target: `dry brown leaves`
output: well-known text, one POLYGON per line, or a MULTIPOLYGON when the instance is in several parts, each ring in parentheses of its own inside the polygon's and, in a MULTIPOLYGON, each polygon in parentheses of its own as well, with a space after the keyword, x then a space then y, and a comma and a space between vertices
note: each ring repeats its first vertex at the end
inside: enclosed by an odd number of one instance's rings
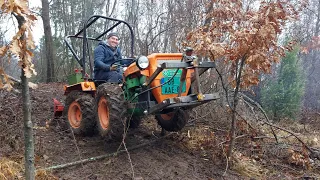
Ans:
POLYGON ((258 162, 253 159, 239 152, 235 152, 234 154, 233 163, 232 169, 236 171, 242 175, 243 176, 252 178, 257 179, 265 179, 268 177, 269 171, 269 170, 265 168, 258 162))
POLYGON ((201 26, 190 33, 187 37, 188 42, 186 44, 194 48, 199 55, 205 56, 209 57, 212 61, 216 60, 220 58, 224 60, 227 66, 229 66, 230 75, 229 79, 235 87, 235 78, 239 73, 238 71, 241 60, 246 60, 242 74, 240 87, 245 88, 251 85, 256 85, 259 81, 258 77, 262 73, 269 73, 271 69, 271 65, 280 61, 280 57, 285 55, 285 50, 290 49, 293 45, 292 43, 287 47, 282 46, 277 43, 280 34, 285 23, 297 19, 298 13, 305 4, 304 2, 298 2, 294 5, 284 1, 261 2, 258 8, 243 7, 242 1, 214 0, 212 11, 206 13, 206 19, 210 18, 212 23, 201 26))
POLYGON ((320 36, 315 36, 313 37, 312 37, 311 41, 306 44, 305 45, 301 47, 301 52, 307 54, 308 54, 310 50, 314 49, 318 49, 319 51, 320 47, 320 36))
POLYGON ((3 159, 0 159, 0 179, 22 179, 23 175, 22 171, 23 169, 22 165, 16 162, 9 160, 5 158, 1 158, 3 159))
MULTIPOLYGON (((24 179, 24 171, 23 164, 14 161, 6 158, 0 158, 0 179, 24 179)), ((53 175, 49 172, 41 170, 36 172, 36 179, 41 180, 57 180, 58 178, 53 175)))
MULTIPOLYGON (((8 55, 8 63, 10 62, 10 58, 13 57, 18 58, 20 67, 23 68, 26 77, 29 78, 33 75, 36 75, 36 73, 32 59, 33 56, 32 49, 36 48, 33 40, 31 27, 33 26, 34 22, 37 18, 32 14, 30 12, 28 6, 28 0, 14 0, 16 1, 8 0, 0 0, 0 7, 1 11, 9 15, 12 14, 24 17, 25 22, 12 38, 10 43, 0 48, 0 56, 8 55)), ((5 88, 10 89, 12 88, 11 84, 13 83, 8 78, 2 67, 0 67, 0 77, 2 76, 5 78, 0 78, 0 88, 5 88)))
POLYGON ((304 167, 308 169, 312 168, 311 167, 309 156, 309 155, 306 149, 304 147, 302 151, 296 151, 292 149, 288 149, 288 151, 290 155, 288 159, 288 162, 295 165, 304 167))

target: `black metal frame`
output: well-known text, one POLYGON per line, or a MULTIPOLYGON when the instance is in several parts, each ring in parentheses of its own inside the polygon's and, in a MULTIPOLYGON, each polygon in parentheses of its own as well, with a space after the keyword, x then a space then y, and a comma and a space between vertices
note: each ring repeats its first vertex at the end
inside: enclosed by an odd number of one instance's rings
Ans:
POLYGON ((191 79, 191 83, 196 82, 197 94, 192 94, 185 96, 181 96, 181 92, 179 92, 177 97, 166 99, 162 102, 155 103, 155 102, 150 100, 150 91, 143 91, 142 95, 146 93, 148 97, 147 101, 141 101, 133 103, 129 103, 129 107, 137 107, 145 110, 147 114, 155 114, 163 112, 163 110, 173 109, 178 107, 187 109, 195 107, 213 100, 220 99, 219 93, 206 94, 202 94, 200 86, 199 77, 203 73, 210 68, 215 68, 215 62, 198 62, 196 60, 191 62, 165 62, 159 65, 155 71, 146 82, 145 87, 151 91, 150 85, 153 80, 165 69, 183 69, 185 72, 185 74, 180 77, 180 87, 182 87, 181 85, 186 79, 186 74, 187 69, 194 69, 195 73, 191 79), (201 96, 201 100, 199 100, 199 96, 201 96))
MULTIPOLYGON (((184 55, 182 61, 183 62, 165 62, 158 66, 155 72, 149 78, 144 86, 142 96, 146 94, 148 98, 139 98, 139 101, 134 103, 130 103, 127 105, 134 107, 138 107, 145 110, 145 114, 153 114, 163 112, 163 110, 173 109, 179 107, 183 108, 188 109, 219 98, 219 93, 207 94, 202 94, 200 86, 199 77, 203 73, 210 68, 214 68, 215 66, 214 62, 198 62, 197 58, 190 56, 184 55), (151 101, 151 90, 150 85, 153 80, 165 69, 177 69, 179 68, 184 70, 180 79, 180 89, 178 93, 178 97, 166 99, 162 102, 151 101), (192 84, 195 80, 197 89, 197 94, 191 94, 187 96, 181 96, 182 83, 186 80, 187 69, 195 69, 194 74, 191 80, 192 84)), ((129 28, 131 37, 131 57, 135 56, 134 55, 134 35, 132 27, 126 22, 122 20, 117 19, 99 15, 94 15, 85 21, 83 28, 79 32, 74 35, 65 36, 64 40, 67 46, 70 50, 73 55, 82 68, 82 77, 87 80, 86 73, 86 60, 87 50, 89 53, 88 44, 88 40, 97 41, 101 41, 103 36, 121 24, 125 24, 129 28), (116 22, 113 26, 106 30, 96 37, 87 37, 87 29, 99 19, 109 20, 116 22), (83 40, 82 59, 78 56, 68 41, 69 38, 78 38, 83 40)), ((92 75, 93 71, 93 64, 92 60, 89 55, 90 75, 92 75)))
MULTIPOLYGON (((74 35, 69 35, 64 38, 64 40, 67 46, 70 50, 73 55, 82 68, 82 75, 83 79, 86 79, 86 66, 85 68, 87 51, 89 51, 88 46, 88 40, 98 41, 102 41, 101 37, 105 35, 113 29, 123 23, 124 24, 129 28, 131 37, 131 57, 135 56, 134 55, 134 35, 132 27, 126 22, 122 20, 117 19, 99 15, 92 15, 90 18, 85 21, 84 26, 79 32, 74 35), (103 32, 103 33, 96 37, 87 37, 87 28, 89 28, 92 24, 98 20, 99 19, 103 19, 112 21, 116 22, 113 26, 103 32), (79 57, 74 50, 68 41, 69 38, 78 38, 83 39, 83 41, 82 58, 79 57)), ((93 69, 93 64, 92 59, 89 58, 90 74, 92 77, 93 69)))
POLYGON ((172 98, 167 99, 162 102, 150 107, 148 111, 148 114, 153 114, 161 111, 164 109, 170 109, 179 107, 188 109, 189 108, 193 108, 200 105, 208 102, 214 100, 219 99, 219 94, 217 93, 214 93, 210 94, 206 94, 202 95, 204 96, 203 100, 199 101, 196 94, 190 94, 192 95, 178 97, 172 98))

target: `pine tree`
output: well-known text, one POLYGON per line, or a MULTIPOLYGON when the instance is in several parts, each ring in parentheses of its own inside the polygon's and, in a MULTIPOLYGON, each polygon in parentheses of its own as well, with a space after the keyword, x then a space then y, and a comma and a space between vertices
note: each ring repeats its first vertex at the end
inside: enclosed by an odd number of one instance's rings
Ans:
POLYGON ((279 120, 285 117, 295 119, 298 112, 299 112, 301 104, 302 96, 304 92, 304 81, 302 69, 301 64, 298 60, 298 48, 291 51, 286 53, 286 56, 282 59, 280 67, 278 72, 278 76, 276 80, 269 80, 266 86, 262 91, 262 102, 264 107, 275 120, 279 120))

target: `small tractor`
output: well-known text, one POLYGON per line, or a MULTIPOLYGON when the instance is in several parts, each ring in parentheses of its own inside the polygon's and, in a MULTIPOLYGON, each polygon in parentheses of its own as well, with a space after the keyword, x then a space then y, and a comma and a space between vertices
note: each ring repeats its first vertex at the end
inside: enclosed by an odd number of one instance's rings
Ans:
POLYGON ((76 34, 65 37, 65 42, 82 69, 68 77, 68 85, 64 86, 64 91, 66 98, 64 106, 54 99, 54 114, 58 116, 63 114, 67 119, 69 125, 75 134, 88 135, 98 130, 100 135, 104 137, 118 134, 122 135, 124 124, 128 127, 134 128, 139 126, 142 117, 148 115, 154 115, 162 129, 168 131, 180 131, 186 124, 189 118, 189 110, 200 105, 219 98, 219 93, 207 94, 201 92, 199 77, 207 70, 216 66, 213 62, 199 62, 196 56, 192 56, 192 48, 186 48, 185 53, 154 53, 147 56, 141 56, 134 59, 134 34, 131 26, 126 22, 121 20, 99 15, 93 15, 84 23, 84 27, 76 34), (92 79, 93 75, 93 61, 91 57, 87 58, 89 53, 88 41, 101 41, 102 37, 121 24, 128 27, 131 37, 131 58, 124 58, 112 64, 117 64, 123 68, 123 83, 104 81, 99 81, 92 79), (112 27, 106 30, 97 37, 88 37, 87 29, 99 19, 114 23, 112 27), (79 57, 69 42, 69 38, 78 38, 82 40, 82 58, 79 57), (196 93, 192 93, 191 86, 194 83, 196 93), (89 72, 85 69, 89 67, 89 72))

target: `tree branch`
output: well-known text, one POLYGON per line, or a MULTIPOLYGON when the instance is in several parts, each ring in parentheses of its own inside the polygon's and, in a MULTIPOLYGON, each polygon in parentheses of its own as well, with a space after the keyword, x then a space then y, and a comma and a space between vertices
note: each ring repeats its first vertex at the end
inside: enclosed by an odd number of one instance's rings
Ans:
POLYGON ((82 164, 83 164, 95 161, 104 159, 109 157, 113 157, 123 153, 144 147, 154 143, 171 135, 175 133, 171 133, 167 135, 149 142, 148 142, 138 145, 128 148, 126 149, 128 150, 120 150, 114 153, 102 155, 85 159, 77 161, 64 164, 52 166, 50 167, 39 169, 36 170, 38 171, 47 171, 56 169, 60 169, 77 165, 82 164))
POLYGON ((316 158, 320 159, 320 152, 315 151, 306 144, 305 145, 304 141, 299 138, 298 135, 297 135, 293 132, 284 128, 280 127, 268 122, 264 121, 263 121, 265 124, 269 124, 268 125, 276 128, 286 132, 290 134, 296 138, 303 146, 307 148, 307 149, 311 154, 311 156, 316 158))
MULTIPOLYGON (((260 109, 267 121, 267 122, 271 122, 270 121, 266 113, 259 103, 256 102, 244 94, 240 92, 241 95, 245 101, 249 101, 252 105, 253 104, 260 109)), ((270 127, 273 135, 277 143, 278 143, 278 139, 272 127, 270 127)))

